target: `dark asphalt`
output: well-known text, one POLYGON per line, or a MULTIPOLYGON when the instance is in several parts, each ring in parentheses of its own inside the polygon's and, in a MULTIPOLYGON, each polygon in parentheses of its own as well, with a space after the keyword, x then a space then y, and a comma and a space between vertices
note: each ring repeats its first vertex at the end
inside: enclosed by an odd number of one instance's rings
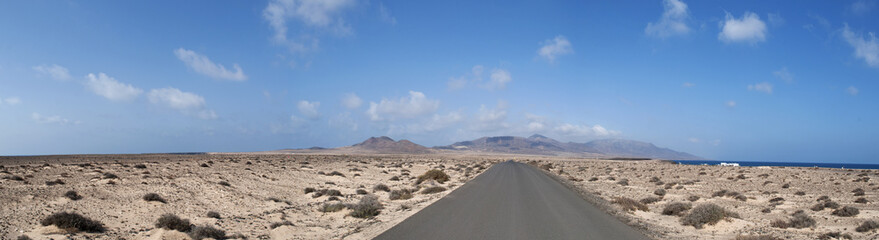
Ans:
POLYGON ((378 239, 551 239, 649 239, 640 233, 582 199, 577 194, 530 165, 508 161, 495 165, 479 176, 375 238, 378 239))

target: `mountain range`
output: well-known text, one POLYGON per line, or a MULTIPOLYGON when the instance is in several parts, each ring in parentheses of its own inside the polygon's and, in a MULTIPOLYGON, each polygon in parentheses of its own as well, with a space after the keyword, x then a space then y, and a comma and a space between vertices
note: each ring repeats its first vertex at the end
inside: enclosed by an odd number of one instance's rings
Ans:
POLYGON ((670 149, 657 147, 651 143, 621 139, 606 139, 596 140, 584 143, 562 142, 540 135, 536 134, 529 137, 507 136, 484 137, 474 140, 458 142, 445 146, 440 146, 429 148, 419 145, 407 140, 396 141, 386 136, 378 137, 372 137, 360 143, 337 149, 356 152, 379 153, 393 153, 416 154, 450 152, 504 153, 515 154, 546 155, 560 155, 598 157, 645 158, 679 160, 698 160, 705 159, 688 153, 675 151, 670 149))

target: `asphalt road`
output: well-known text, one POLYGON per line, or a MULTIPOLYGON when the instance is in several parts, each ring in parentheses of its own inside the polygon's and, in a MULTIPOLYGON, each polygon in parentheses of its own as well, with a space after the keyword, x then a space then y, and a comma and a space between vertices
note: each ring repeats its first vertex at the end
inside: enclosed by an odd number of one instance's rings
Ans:
POLYGON ((378 239, 577 239, 649 239, 640 233, 582 199, 577 194, 530 165, 509 161, 495 165, 479 176, 375 238, 378 239))

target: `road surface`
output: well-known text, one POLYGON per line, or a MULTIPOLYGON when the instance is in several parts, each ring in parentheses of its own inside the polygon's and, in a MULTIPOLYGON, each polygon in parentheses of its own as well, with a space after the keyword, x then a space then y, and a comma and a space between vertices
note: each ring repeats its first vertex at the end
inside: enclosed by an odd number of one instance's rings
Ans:
POLYGON ((376 237, 376 239, 544 239, 649 239, 643 235, 579 197, 577 194, 530 165, 508 161, 495 165, 482 174, 441 199, 376 237))

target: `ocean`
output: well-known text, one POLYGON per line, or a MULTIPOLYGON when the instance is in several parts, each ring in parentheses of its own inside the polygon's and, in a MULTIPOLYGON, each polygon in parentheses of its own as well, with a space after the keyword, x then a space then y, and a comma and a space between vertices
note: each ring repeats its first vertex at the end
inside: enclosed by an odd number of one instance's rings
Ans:
POLYGON ((832 168, 859 169, 879 169, 879 164, 866 164, 844 163, 818 163, 796 162, 762 162, 740 161, 726 161, 704 160, 674 160, 673 162, 690 165, 718 165, 721 163, 737 163, 741 166, 772 166, 795 167, 809 167, 832 168))

